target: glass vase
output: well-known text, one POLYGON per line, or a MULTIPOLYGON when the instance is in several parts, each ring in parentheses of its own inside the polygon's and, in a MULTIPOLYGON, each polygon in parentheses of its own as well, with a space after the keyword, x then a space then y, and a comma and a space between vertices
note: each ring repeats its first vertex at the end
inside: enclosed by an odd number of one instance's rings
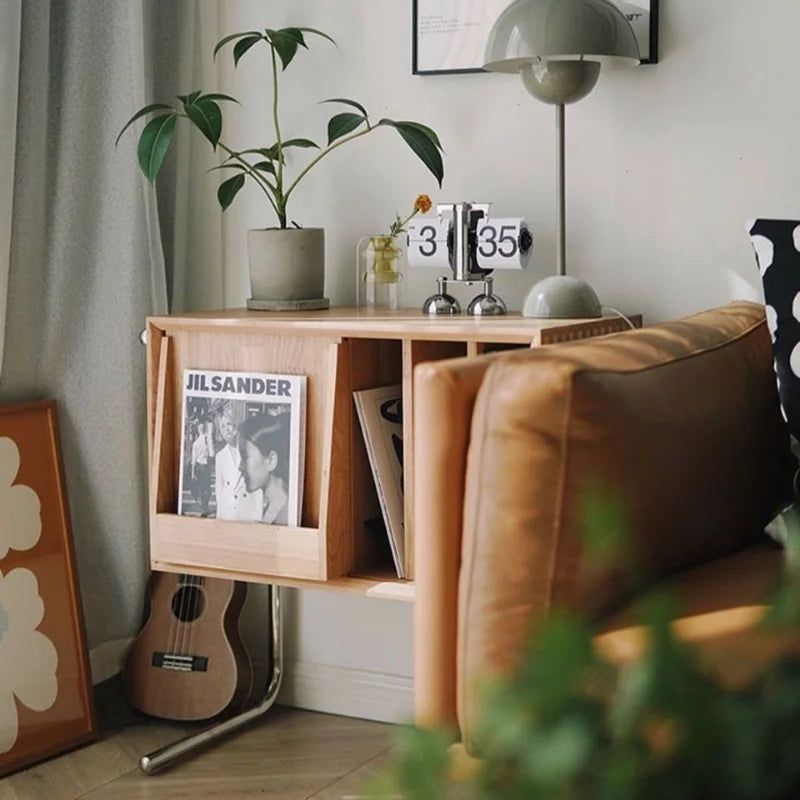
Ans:
POLYGON ((406 234, 394 235, 371 235, 363 237, 359 242, 357 248, 357 285, 356 300, 359 307, 379 310, 395 310, 403 306, 403 274, 406 234))

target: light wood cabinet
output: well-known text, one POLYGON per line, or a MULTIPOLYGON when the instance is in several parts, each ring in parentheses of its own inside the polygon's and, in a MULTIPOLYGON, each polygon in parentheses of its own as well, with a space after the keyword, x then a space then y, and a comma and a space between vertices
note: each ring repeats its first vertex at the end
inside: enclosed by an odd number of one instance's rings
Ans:
POLYGON ((341 308, 303 313, 273 313, 231 310, 149 318, 147 380, 150 530, 150 556, 152 569, 294 586, 317 586, 394 599, 413 600, 413 495, 406 489, 405 557, 409 581, 396 580, 385 543, 376 540, 364 523, 381 514, 352 397, 353 391, 398 383, 403 385, 405 486, 410 488, 415 459, 425 454, 412 452, 414 366, 425 361, 479 354, 490 350, 537 346, 619 331, 628 326, 620 317, 591 320, 533 320, 511 315, 503 318, 428 318, 415 311, 377 313, 341 308), (182 379, 185 368, 303 374, 308 375, 305 478, 301 528, 178 516, 182 379))

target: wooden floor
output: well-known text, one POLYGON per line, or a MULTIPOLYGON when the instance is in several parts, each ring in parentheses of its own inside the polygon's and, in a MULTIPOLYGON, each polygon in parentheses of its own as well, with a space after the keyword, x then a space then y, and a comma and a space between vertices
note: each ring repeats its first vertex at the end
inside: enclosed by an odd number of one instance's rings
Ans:
POLYGON ((135 800, 142 797, 163 800, 214 798, 221 800, 250 797, 290 800, 341 800, 358 797, 367 781, 388 762, 397 729, 391 725, 275 707, 261 720, 204 751, 153 776, 144 776, 137 767, 139 757, 194 730, 173 723, 149 722, 102 734, 97 742, 0 780, 0 800, 135 800))

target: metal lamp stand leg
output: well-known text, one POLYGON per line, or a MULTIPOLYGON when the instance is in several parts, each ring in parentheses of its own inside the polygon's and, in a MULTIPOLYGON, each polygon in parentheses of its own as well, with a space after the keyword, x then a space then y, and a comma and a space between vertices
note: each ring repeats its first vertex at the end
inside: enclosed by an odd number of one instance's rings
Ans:
POLYGON ((219 722, 202 731, 152 752, 142 757, 139 762, 140 770, 149 775, 159 770, 182 756, 193 752, 240 728, 265 714, 275 702, 281 686, 283 675, 283 637, 280 596, 280 587, 270 585, 271 603, 271 632, 273 659, 273 673, 265 695, 257 705, 219 722))

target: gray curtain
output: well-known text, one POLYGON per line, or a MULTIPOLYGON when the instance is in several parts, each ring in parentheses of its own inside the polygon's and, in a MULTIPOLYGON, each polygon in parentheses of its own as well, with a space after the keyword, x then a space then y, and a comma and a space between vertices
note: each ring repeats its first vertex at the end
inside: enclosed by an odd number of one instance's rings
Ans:
MULTIPOLYGON (((130 638, 141 621, 143 590, 147 571, 145 395, 145 352, 137 337, 147 315, 166 311, 164 271, 152 188, 146 187, 135 163, 135 131, 114 148, 114 138, 135 109, 152 99, 144 66, 154 55, 147 44, 154 0, 25 0, 22 11, 16 155, 5 354, 0 384, 0 402, 53 397, 57 402, 69 500, 90 651, 130 638)), ((119 653, 104 665, 93 663, 97 679, 113 672, 119 653)), ((174 3, 163 3, 160 14, 168 14, 174 3)))

